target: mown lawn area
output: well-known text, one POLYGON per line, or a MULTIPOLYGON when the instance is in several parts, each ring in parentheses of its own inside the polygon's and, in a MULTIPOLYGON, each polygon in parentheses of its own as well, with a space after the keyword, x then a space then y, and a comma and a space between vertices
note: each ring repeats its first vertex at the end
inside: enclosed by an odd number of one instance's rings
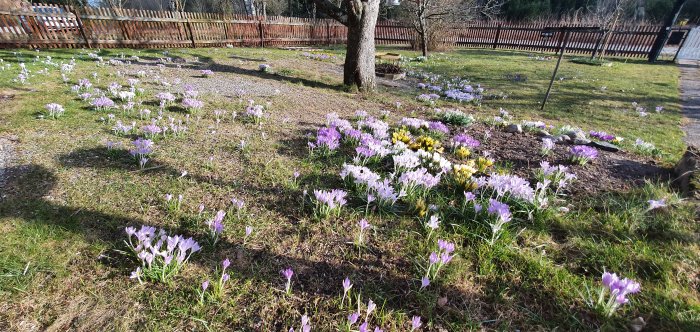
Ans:
POLYGON ((8 50, 0 50, 0 315, 0 331, 78 330, 303 331, 304 315, 313 331, 362 331, 364 321, 368 331, 410 331, 420 318, 420 331, 505 330, 625 330, 639 325, 650 331, 691 331, 700 329, 700 253, 696 205, 675 193, 670 168, 683 152, 677 67, 615 58, 610 68, 575 64, 564 58, 545 111, 538 110, 557 59, 540 59, 548 54, 474 49, 451 50, 420 62, 413 51, 380 47, 380 51, 401 53, 408 79, 394 82, 380 80, 377 93, 363 95, 341 85, 343 52, 334 48, 312 51, 315 57, 296 50, 233 48, 200 49, 8 50), (597 157, 580 164, 570 159, 574 141, 562 141, 542 152, 543 138, 576 133, 595 141, 610 140, 618 153, 592 147, 597 157), (605 271, 640 283, 610 315, 597 302, 605 271), (149 236, 145 225, 184 237, 166 239, 151 258, 135 241, 149 236), (162 262, 189 237, 200 247, 179 266, 177 254, 162 262), (471 103, 446 99, 445 90, 476 91, 471 103), (64 114, 51 119, 45 105, 59 103, 64 114), (565 167, 543 174, 543 161, 565 167), (595 138, 589 131, 611 133, 612 139, 595 138), (441 98, 422 102, 417 96, 434 93, 441 98), (154 144, 135 151, 137 140, 154 144), (510 132, 509 125, 520 125, 521 133, 510 132), (317 192, 337 189, 338 197, 317 192), (345 278, 353 285, 344 292, 345 278), (293 270, 289 281, 282 271, 293 270))

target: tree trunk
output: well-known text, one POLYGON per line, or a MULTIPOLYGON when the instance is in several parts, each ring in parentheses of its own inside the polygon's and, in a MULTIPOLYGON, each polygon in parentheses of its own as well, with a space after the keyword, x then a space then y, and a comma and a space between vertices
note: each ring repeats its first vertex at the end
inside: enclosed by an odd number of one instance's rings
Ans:
POLYGON ((599 57, 599 60, 603 60, 604 56, 605 57, 610 40, 617 26, 618 21, 620 13, 620 12, 616 10, 616 11, 612 25, 609 27, 602 50, 599 57))
POLYGON ((353 85, 357 86, 359 90, 364 92, 373 90, 376 86, 375 73, 375 28, 379 10, 379 0, 362 1, 355 10, 354 19, 348 20, 347 29, 347 51, 344 66, 344 84, 349 86, 353 85))
POLYGON ((421 41, 421 45, 422 55, 425 57, 429 56, 428 55, 428 33, 426 28, 426 24, 423 19, 419 19, 419 26, 420 30, 419 33, 421 41))

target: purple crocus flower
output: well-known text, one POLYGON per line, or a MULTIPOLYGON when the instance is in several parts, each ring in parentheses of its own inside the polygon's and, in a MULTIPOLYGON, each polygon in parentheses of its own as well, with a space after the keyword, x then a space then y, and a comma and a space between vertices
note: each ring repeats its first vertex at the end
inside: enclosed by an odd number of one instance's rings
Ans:
POLYGON ((431 252, 431 254, 429 256, 429 262, 431 265, 434 264, 438 263, 441 260, 436 252, 431 252))
POLYGON ((359 226, 361 231, 363 231, 369 227, 371 227, 370 226, 369 222, 365 219, 361 219, 358 223, 358 227, 359 226))
POLYGON ((340 144, 341 135, 335 127, 322 127, 318 129, 316 137, 316 142, 314 143, 314 147, 319 147, 327 149, 328 151, 332 151, 338 148, 340 144))
POLYGON ((343 280, 342 284, 344 291, 344 293, 346 293, 351 289, 353 285, 351 283, 350 279, 347 277, 343 280))
POLYGON ((359 332, 367 332, 368 330, 368 324, 369 323, 365 322, 359 326, 358 331, 359 332))
POLYGON ((500 219, 505 222, 511 221, 511 213, 508 205, 504 203, 499 202, 491 198, 489 202, 488 213, 495 215, 500 219))
POLYGON ((590 136, 598 139, 604 141, 613 141, 615 138, 615 136, 602 131, 599 132, 595 131, 590 131, 589 134, 590 136))
POLYGON ((667 205, 665 199, 662 199, 658 200, 648 200, 649 208, 647 209, 652 210, 666 207, 667 205))
POLYGON ((470 202, 475 200, 476 196, 471 192, 464 192, 465 200, 465 202, 470 202))
POLYGON ((422 289, 429 286, 430 284, 430 280, 427 276, 423 276, 421 280, 421 285, 420 289, 422 289))
POLYGON ((590 160, 597 158, 598 154, 597 149, 587 146, 581 145, 577 145, 570 148, 569 152, 572 160, 581 164, 584 164, 590 160))
POLYGON ((450 131, 448 127, 444 124, 442 122, 436 121, 433 121, 429 122, 429 129, 432 131, 440 132, 444 134, 448 134, 450 131))
POLYGON ((480 142, 469 135, 465 133, 461 133, 456 135, 452 138, 452 146, 456 148, 462 146, 466 147, 467 148, 475 148, 479 146, 480 146, 480 142))
POLYGON ((422 326, 421 317, 419 316, 413 316, 412 319, 411 323, 412 327, 411 326, 411 331, 414 331, 418 329, 422 326))
POLYGON ((291 279, 294 273, 292 269, 291 268, 287 268, 287 269, 281 271, 281 273, 286 279, 286 291, 288 294, 291 293, 291 279))
POLYGON ((203 282, 201 286, 202 286, 202 290, 205 291, 206 291, 209 285, 209 280, 207 280, 203 282))
POLYGON ((602 283, 605 287, 609 289, 611 296, 615 296, 615 302, 619 305, 628 303, 627 295, 637 293, 641 290, 640 284, 634 281, 627 278, 620 279, 615 273, 604 272, 602 276, 602 283))
POLYGON ((91 103, 93 107, 97 110, 104 110, 115 107, 115 104, 110 98, 103 96, 93 99, 92 103, 91 103))
POLYGON ((355 324, 358 320, 360 315, 356 312, 354 312, 349 315, 348 314, 347 320, 348 318, 348 324, 351 325, 355 324))

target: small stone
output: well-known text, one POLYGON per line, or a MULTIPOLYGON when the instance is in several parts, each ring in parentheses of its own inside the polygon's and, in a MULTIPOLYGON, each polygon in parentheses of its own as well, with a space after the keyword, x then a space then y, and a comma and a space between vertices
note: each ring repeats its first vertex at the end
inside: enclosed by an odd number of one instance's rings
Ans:
POLYGON ((639 332, 643 330, 646 325, 646 324, 645 320, 641 317, 638 317, 630 321, 630 326, 633 332, 639 332))
POLYGON ((551 135, 548 131, 540 129, 535 133, 537 136, 544 137, 551 137, 551 135))
POLYGON ((683 156, 675 166, 674 171, 678 178, 676 181, 680 188, 681 194, 685 197, 689 197, 697 199, 700 198, 700 149, 690 145, 687 149, 683 156))
POLYGON ((573 140, 573 144, 576 145, 587 145, 591 144, 592 141, 587 139, 580 139, 576 138, 573 140))
POLYGON ((448 300, 447 297, 440 297, 437 301, 438 306, 443 307, 446 305, 447 305, 448 300))
POLYGON ((505 132, 510 133, 522 133, 522 126, 518 124, 510 124, 505 128, 505 132))
POLYGON ((586 136, 586 134, 582 131, 579 130, 575 131, 570 131, 567 133, 565 134, 568 136, 572 139, 579 139, 583 140, 587 139, 586 136))
POLYGON ((570 137, 566 135, 558 135, 554 137, 555 141, 555 143, 560 144, 564 144, 570 141, 570 137))
POLYGON ((592 146, 602 150, 612 152, 616 152, 621 151, 619 147, 613 144, 605 142, 601 142, 594 141, 590 142, 591 147, 592 146))

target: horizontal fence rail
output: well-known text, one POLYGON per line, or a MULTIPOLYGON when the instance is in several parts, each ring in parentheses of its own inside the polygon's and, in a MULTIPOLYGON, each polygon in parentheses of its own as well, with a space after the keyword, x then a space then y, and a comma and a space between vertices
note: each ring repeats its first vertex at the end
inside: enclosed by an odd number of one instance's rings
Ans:
MULTIPOLYGON (((198 13, 86 7, 78 9, 67 6, 44 4, 34 4, 29 8, 18 10, 0 10, 0 48, 38 48, 127 47, 151 48, 168 47, 251 46, 283 46, 330 45, 346 43, 347 28, 334 20, 297 18, 269 16, 265 17, 212 13, 198 13)), ((476 23, 447 27, 441 37, 443 44, 449 47, 478 47, 538 51, 556 51, 561 47, 563 32, 559 30, 543 38, 543 31, 547 28, 560 28, 564 26, 539 24, 519 25, 504 23, 476 23)), ((574 54, 596 54, 606 44, 606 54, 617 56, 638 57, 647 57, 661 26, 634 26, 618 28, 610 32, 607 44, 603 41, 606 37, 606 31, 571 31, 566 52, 574 54)), ((381 45, 414 45, 418 37, 412 28, 393 21, 379 21, 375 31, 375 42, 381 45)), ((675 31, 688 31, 674 27, 675 31)))

